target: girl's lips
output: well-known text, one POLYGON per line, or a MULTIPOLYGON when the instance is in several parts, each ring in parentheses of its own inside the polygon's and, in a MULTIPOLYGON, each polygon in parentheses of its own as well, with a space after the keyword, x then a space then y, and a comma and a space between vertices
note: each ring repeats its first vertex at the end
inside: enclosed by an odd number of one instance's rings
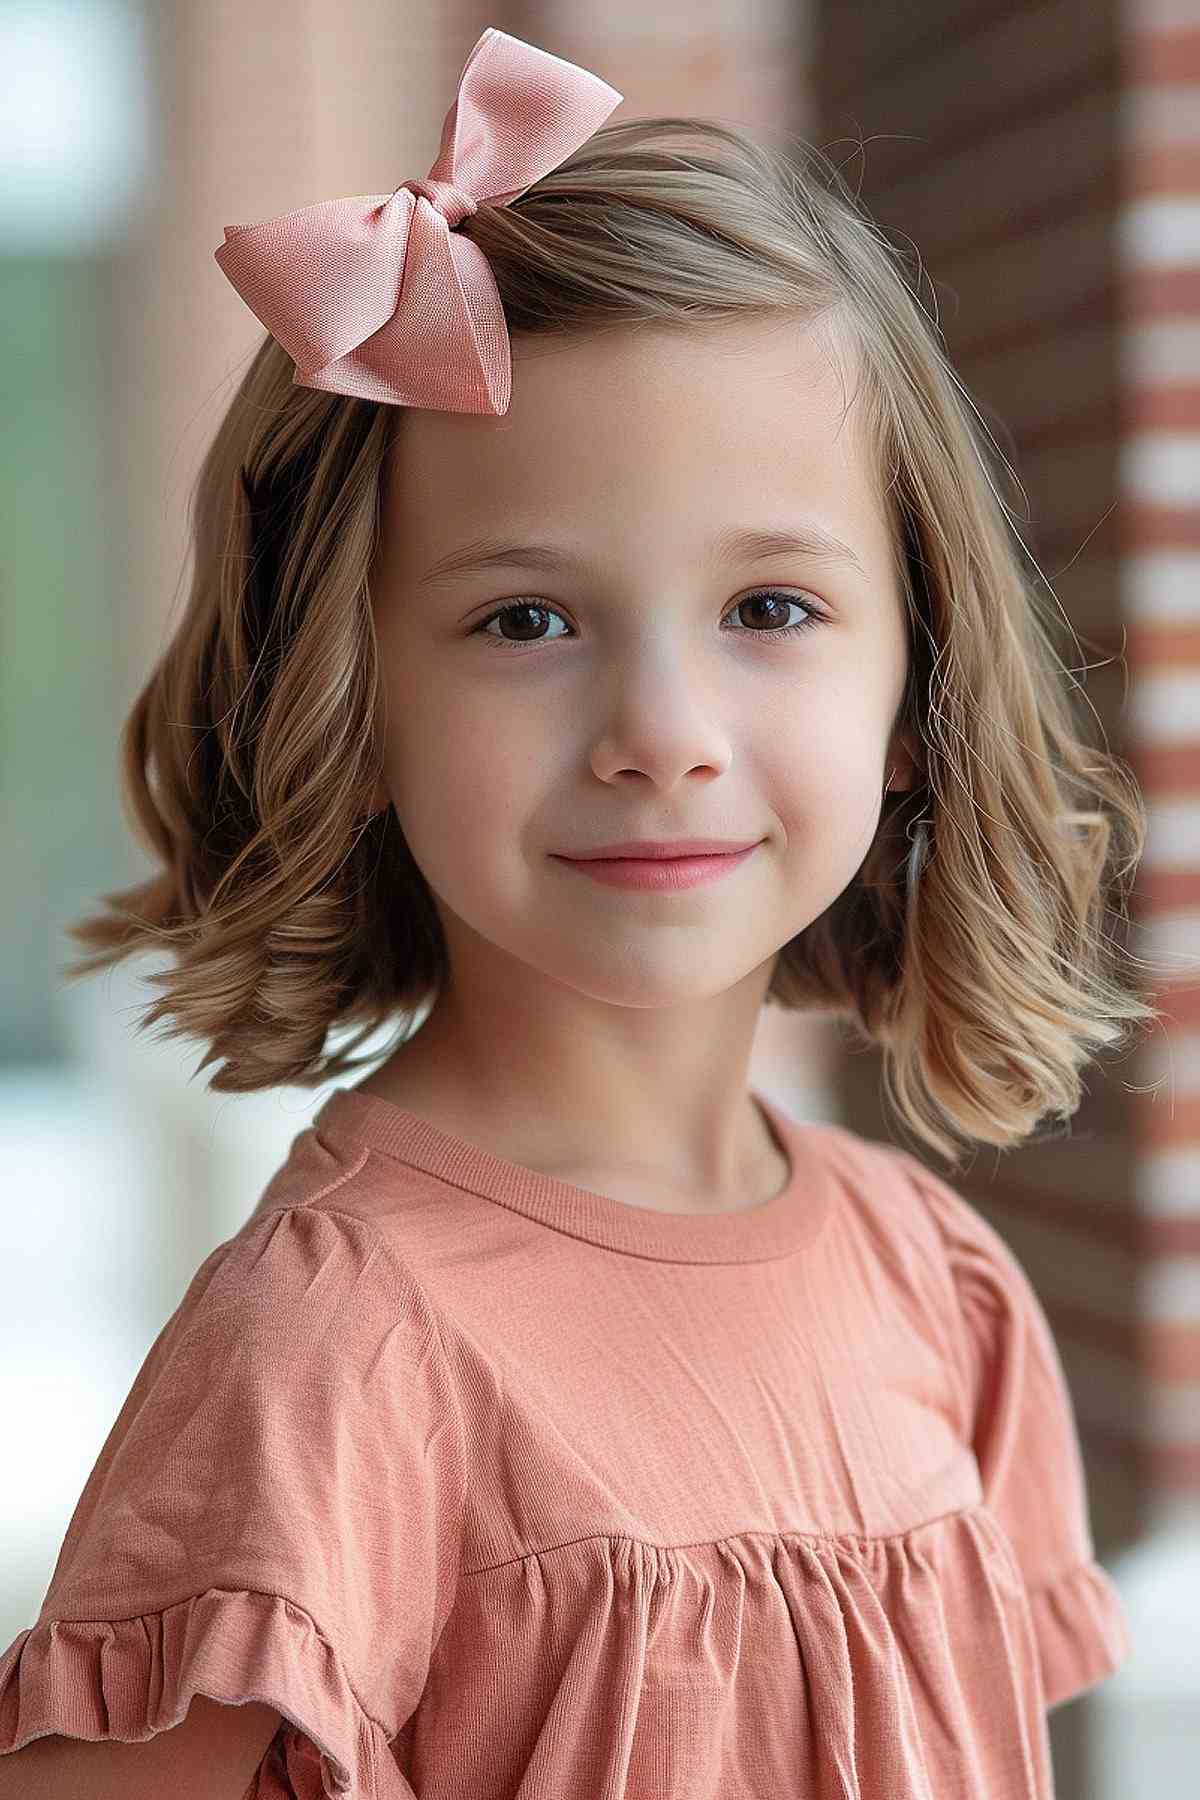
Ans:
POLYGON ((755 840, 729 840, 707 837, 687 837, 670 840, 618 840, 583 853, 560 853, 575 861, 602 859, 607 860, 649 858, 668 860, 695 856, 717 854, 722 855, 735 853, 752 847, 755 840))
POLYGON ((636 858, 586 859, 554 858, 584 873, 603 885, 657 892, 672 892, 720 879, 749 858, 758 845, 754 843, 743 850, 727 854, 709 854, 666 859, 636 858))

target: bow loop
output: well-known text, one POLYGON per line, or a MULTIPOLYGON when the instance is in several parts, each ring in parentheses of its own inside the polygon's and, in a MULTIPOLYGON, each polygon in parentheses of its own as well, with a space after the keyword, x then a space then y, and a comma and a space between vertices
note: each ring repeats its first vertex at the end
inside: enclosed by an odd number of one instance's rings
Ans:
POLYGON ((254 226, 228 226, 214 259, 247 304, 294 360, 296 384, 382 402, 478 413, 504 413, 511 397, 511 348, 498 287, 483 251, 455 228, 481 204, 506 205, 556 166, 601 125, 624 97, 596 75, 495 28, 487 28, 473 48, 444 121, 438 155, 426 178, 407 180, 391 193, 317 203, 254 226))

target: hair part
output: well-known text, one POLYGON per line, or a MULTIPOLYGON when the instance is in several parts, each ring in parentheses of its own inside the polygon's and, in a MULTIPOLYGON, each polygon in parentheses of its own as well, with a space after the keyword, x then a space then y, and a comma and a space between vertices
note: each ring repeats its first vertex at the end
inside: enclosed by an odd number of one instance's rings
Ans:
MULTIPOLYGON (((875 840, 846 891, 778 953, 766 998, 788 1009, 832 1010, 884 1053, 884 1094, 904 1127, 953 1163, 959 1142, 1015 1146, 1048 1114, 1067 1120, 1080 1105, 1083 1066, 1159 1016, 1109 927, 1127 921, 1128 889, 1144 846, 1147 819, 1129 766, 1083 741, 1068 687, 1076 685, 1053 644, 1062 609, 1025 548, 1001 492, 1020 488, 956 378, 903 259, 814 146, 787 157, 713 120, 663 116, 609 125, 507 207, 482 206, 459 226, 486 252, 514 338, 780 314, 820 323, 833 356, 851 350, 866 441, 873 447, 910 628, 909 679, 895 725, 922 746, 923 778, 917 789, 887 797, 875 840), (910 900, 907 890, 908 833, 919 814, 928 820, 929 856, 910 900)), ((379 676, 368 581, 379 540, 381 483, 402 409, 296 385, 292 360, 269 334, 254 357, 202 463, 188 506, 195 567, 186 613, 132 708, 121 741, 123 803, 161 871, 103 901, 109 910, 69 928, 91 954, 63 971, 70 980, 156 945, 172 957, 138 1026, 205 1041, 214 1090, 320 1084, 378 1059, 353 1057, 363 1040, 403 1014, 402 1038, 442 988, 449 969, 441 921, 392 808, 367 816, 382 757, 376 726, 379 676), (326 1043, 333 1025, 361 1029, 335 1052, 326 1043)))

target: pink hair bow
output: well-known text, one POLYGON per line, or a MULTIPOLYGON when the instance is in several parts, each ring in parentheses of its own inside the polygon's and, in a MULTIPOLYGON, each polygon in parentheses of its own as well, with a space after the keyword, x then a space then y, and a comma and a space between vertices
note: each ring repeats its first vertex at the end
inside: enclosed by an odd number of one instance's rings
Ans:
POLYGON ((593 73, 495 28, 486 28, 469 54, 444 123, 438 155, 426 179, 405 181, 394 192, 321 202, 253 226, 228 226, 214 259, 245 302, 295 361, 294 384, 386 403, 464 412, 504 414, 511 396, 511 348, 498 288, 483 250, 453 227, 484 203, 507 205, 586 140, 625 97, 593 73))

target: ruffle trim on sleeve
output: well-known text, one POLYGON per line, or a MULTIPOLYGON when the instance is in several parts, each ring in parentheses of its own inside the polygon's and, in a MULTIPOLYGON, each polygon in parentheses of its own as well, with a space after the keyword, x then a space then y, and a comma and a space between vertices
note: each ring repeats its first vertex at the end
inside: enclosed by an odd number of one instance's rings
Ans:
POLYGON ((277 1708, 286 1721, 265 1756, 252 1792, 262 1800, 295 1793, 300 1800, 410 1800, 413 1794, 389 1749, 390 1734, 359 1704, 337 1654, 305 1611, 282 1597, 251 1591, 211 1589, 157 1612, 113 1621, 48 1619, 20 1633, 0 1659, 0 1753, 18 1750, 31 1740, 51 1733, 91 1741, 141 1742, 182 1722, 196 1693, 224 1703, 264 1702, 277 1708), (278 1784, 285 1768, 291 1786, 278 1784))
POLYGON ((1029 1600, 1039 1654, 1046 1708, 1054 1707, 1109 1678, 1132 1653, 1132 1642, 1117 1590, 1103 1568, 1094 1561, 1082 1564, 1048 1584, 1030 1592, 1029 1600))

